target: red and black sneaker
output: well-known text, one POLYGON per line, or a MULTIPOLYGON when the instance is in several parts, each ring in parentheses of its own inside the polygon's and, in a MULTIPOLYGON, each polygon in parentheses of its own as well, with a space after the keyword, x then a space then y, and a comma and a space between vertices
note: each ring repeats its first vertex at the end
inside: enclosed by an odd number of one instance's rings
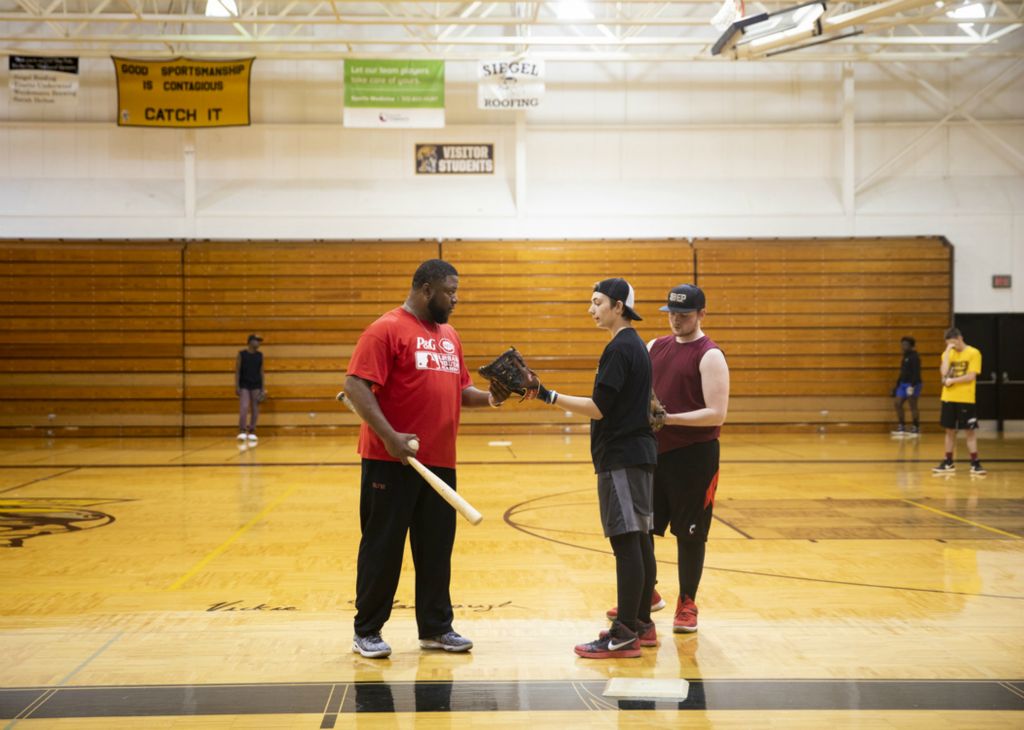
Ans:
MULTIPOLYGON (((665 608, 666 604, 665 600, 660 595, 656 589, 652 592, 651 607, 651 611, 655 612, 665 608)), ((613 620, 617 618, 618 614, 618 607, 616 606, 607 611, 606 615, 608 618, 613 620)))
POLYGON ((698 609, 693 599, 689 595, 678 598, 677 607, 673 623, 673 633, 691 633, 697 631, 697 619, 698 609))
MULTIPOLYGON (((639 647, 658 647, 660 642, 657 637, 656 627, 653 621, 645 624, 644 622, 638 621, 639 630, 637 631, 639 647)), ((599 638, 603 639, 609 634, 609 630, 604 630, 599 633, 599 638)))
POLYGON ((575 653, 581 657, 597 659, 618 658, 637 658, 641 656, 641 651, 637 634, 616 620, 612 624, 611 628, 596 640, 586 644, 577 645, 574 649, 575 653))

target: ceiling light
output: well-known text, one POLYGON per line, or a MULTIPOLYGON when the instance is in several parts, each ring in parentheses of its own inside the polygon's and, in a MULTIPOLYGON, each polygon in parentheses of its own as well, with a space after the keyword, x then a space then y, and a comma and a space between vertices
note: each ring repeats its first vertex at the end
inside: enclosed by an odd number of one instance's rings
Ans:
POLYGON ((954 19, 982 19, 986 17, 986 8, 980 3, 973 3, 955 8, 946 12, 947 16, 954 19))
MULTIPOLYGON (((735 48, 761 46, 762 42, 770 44, 795 42, 821 34, 819 21, 826 10, 825 0, 813 0, 802 4, 770 13, 766 12, 741 18, 733 22, 711 49, 711 55, 717 55, 728 49, 735 48)), ((771 50, 770 46, 757 53, 771 50)))
POLYGON ((557 17, 563 20, 572 20, 593 19, 594 15, 585 0, 561 0, 554 4, 554 10, 557 17))
POLYGON ((236 0, 207 0, 205 12, 205 15, 209 17, 237 17, 238 15, 236 0))

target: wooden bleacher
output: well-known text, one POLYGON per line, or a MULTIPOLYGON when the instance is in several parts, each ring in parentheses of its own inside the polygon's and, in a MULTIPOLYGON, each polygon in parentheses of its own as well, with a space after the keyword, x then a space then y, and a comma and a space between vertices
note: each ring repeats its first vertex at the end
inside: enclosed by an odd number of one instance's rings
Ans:
MULTIPOLYGON (((0 315, 0 435, 177 435, 181 433, 233 433, 238 416, 233 384, 234 359, 250 331, 264 335, 268 398, 261 411, 260 433, 353 429, 357 420, 334 401, 355 341, 368 323, 405 299, 415 267, 424 259, 442 255, 460 270, 459 302, 452 321, 461 334, 468 364, 478 385, 475 369, 511 344, 521 349, 547 385, 573 394, 588 394, 606 333, 596 329, 586 311, 593 282, 609 276, 625 276, 637 290, 640 335, 646 339, 668 332, 660 306, 672 285, 696 281, 708 294, 707 332, 725 349, 733 376, 729 426, 739 429, 834 426, 880 431, 893 421, 888 394, 897 376, 900 336, 917 336, 925 373, 922 421, 936 421, 938 382, 927 377, 941 350, 941 331, 951 320, 951 247, 940 238, 678 242, 674 241, 232 242, 147 243, 125 242, 0 241, 0 270, 5 284, 0 315)), ((464 412, 464 433, 585 432, 587 421, 532 402, 464 412)))
POLYGON ((951 297, 952 249, 942 238, 852 239, 801 241, 708 241, 695 244, 700 283, 709 298, 706 329, 727 353, 731 375, 730 425, 773 427, 787 425, 853 426, 878 430, 895 421, 889 394, 895 384, 900 362, 900 337, 915 336, 922 363, 924 387, 920 402, 922 425, 938 422, 938 361, 943 346, 942 333, 952 320, 951 297))
POLYGON ((180 435, 183 423, 183 290, 181 245, 106 242, 0 241, 0 270, 3 282, 0 312, 0 436, 53 435, 101 436, 127 434, 154 436, 180 435))
POLYGON ((190 243, 185 252, 185 428, 190 431, 230 431, 236 428, 238 407, 233 385, 235 354, 245 347, 247 335, 253 331, 264 337, 263 347, 268 400, 261 406, 260 433, 298 429, 318 430, 357 425, 357 419, 333 398, 343 385, 345 369, 354 346, 362 330, 384 312, 402 303, 409 290, 412 274, 421 261, 438 256, 438 243, 417 242, 277 243, 210 243, 190 243))
MULTIPOLYGON (((512 344, 518 348, 546 385, 570 394, 590 395, 596 365, 609 336, 597 328, 587 312, 594 283, 607 277, 623 276, 635 287, 638 313, 645 319, 637 325, 642 337, 654 336, 665 315, 657 311, 671 286, 693 278, 693 252, 688 243, 675 241, 511 242, 460 241, 444 243, 444 255, 460 272, 459 302, 453 320, 463 341, 467 364, 481 387, 485 384, 476 374, 476 370, 512 344)), ((500 409, 466 410, 462 418, 464 432, 506 432, 549 430, 556 432, 580 432, 589 429, 586 419, 566 417, 562 410, 530 402, 510 403, 500 409)))

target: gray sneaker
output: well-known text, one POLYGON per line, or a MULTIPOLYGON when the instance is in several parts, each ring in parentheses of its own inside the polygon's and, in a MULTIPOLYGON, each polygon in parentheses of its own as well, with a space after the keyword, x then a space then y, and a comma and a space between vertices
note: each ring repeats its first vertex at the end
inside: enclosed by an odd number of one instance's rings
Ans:
POLYGON ((391 653, 391 648, 382 638, 380 632, 367 636, 354 635, 352 648, 353 652, 360 653, 363 657, 372 658, 383 658, 388 657, 391 653))
POLYGON ((473 646, 473 642, 453 631, 440 635, 419 640, 420 646, 424 649, 441 649, 448 652, 462 652, 470 650, 473 646))

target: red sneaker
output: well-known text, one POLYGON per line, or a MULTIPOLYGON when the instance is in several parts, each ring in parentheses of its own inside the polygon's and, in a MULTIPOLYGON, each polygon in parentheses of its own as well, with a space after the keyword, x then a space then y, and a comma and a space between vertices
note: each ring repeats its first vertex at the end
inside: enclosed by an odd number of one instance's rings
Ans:
MULTIPOLYGON (((640 629, 637 633, 638 637, 638 642, 641 647, 657 647, 660 643, 657 637, 656 627, 653 621, 645 625, 641 621, 640 629)), ((599 638, 603 639, 609 634, 609 630, 604 630, 599 633, 599 638)))
POLYGON ((697 619, 698 609, 693 599, 689 596, 682 596, 678 599, 676 611, 673 623, 673 633, 691 633, 697 631, 697 619))
MULTIPOLYGON (((654 612, 663 609, 666 605, 666 603, 655 588, 652 594, 651 605, 651 611, 654 612)), ((607 611, 606 615, 608 618, 613 620, 617 618, 618 614, 618 607, 616 606, 607 611)))
POLYGON ((577 655, 584 658, 602 659, 611 658, 637 658, 642 656, 637 634, 616 620, 608 631, 602 632, 603 636, 592 642, 575 646, 574 650, 577 655))

